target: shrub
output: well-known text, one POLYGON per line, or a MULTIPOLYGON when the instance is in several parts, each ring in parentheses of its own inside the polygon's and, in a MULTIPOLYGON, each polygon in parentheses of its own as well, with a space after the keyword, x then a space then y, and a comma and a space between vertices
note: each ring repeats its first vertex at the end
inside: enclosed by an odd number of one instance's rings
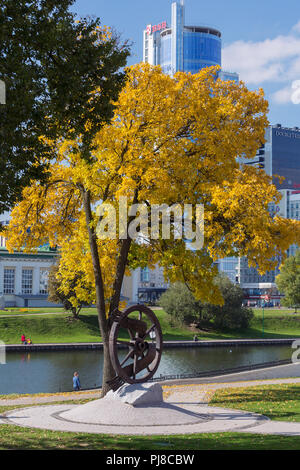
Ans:
POLYGON ((199 320, 199 316, 201 313, 201 303, 195 300, 194 296, 184 283, 176 282, 165 292, 162 295, 159 301, 159 305, 161 306, 172 319, 182 324, 189 324, 196 321, 197 323, 199 320))
POLYGON ((175 319, 182 324, 196 323, 199 328, 209 327, 219 329, 244 329, 248 327, 253 316, 253 310, 242 306, 243 298, 243 290, 237 285, 233 284, 225 274, 219 274, 215 281, 221 291, 224 301, 222 306, 204 303, 196 300, 192 293, 184 283, 176 283, 169 288, 161 297, 160 302, 160 306, 169 314, 172 319, 175 319))

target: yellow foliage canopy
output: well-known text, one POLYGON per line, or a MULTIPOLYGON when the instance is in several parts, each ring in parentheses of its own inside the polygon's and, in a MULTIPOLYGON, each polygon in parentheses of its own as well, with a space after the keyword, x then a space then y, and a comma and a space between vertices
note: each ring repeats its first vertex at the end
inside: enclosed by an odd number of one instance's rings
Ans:
MULTIPOLYGON (((75 141, 52 142, 58 157, 51 167, 49 179, 45 185, 34 183, 23 191, 23 200, 15 207, 7 232, 9 249, 33 250, 46 241, 61 247, 61 285, 78 270, 85 274, 77 288, 78 296, 85 295, 81 285, 95 281, 88 232, 89 227, 96 238, 107 304, 113 294, 120 257, 125 255, 129 267, 140 265, 160 263, 170 281, 184 280, 198 297, 206 301, 223 302, 213 280, 217 270, 212 261, 230 255, 244 255, 263 272, 274 267, 279 255, 283 256, 290 244, 300 241, 300 226, 298 221, 270 217, 267 204, 279 200, 280 196, 270 179, 263 170, 239 165, 236 157, 252 158, 263 142, 267 121, 266 114, 268 106, 261 91, 249 91, 243 84, 216 80, 216 68, 205 69, 194 75, 179 72, 172 78, 163 74, 160 68, 143 63, 128 69, 126 84, 116 103, 114 116, 110 124, 104 126, 95 138, 95 151, 88 161, 82 158, 82 135, 75 141), (203 204, 205 221, 205 246, 199 251, 187 250, 183 240, 151 240, 142 245, 132 241, 126 254, 124 239, 102 240, 96 237, 97 217, 95 207, 102 202, 111 203, 116 207, 120 196, 127 196, 129 207, 131 203, 162 204, 203 204), (92 218, 88 225, 82 197, 84 191, 90 195, 92 218)), ((95 292, 85 301, 95 300, 95 292)))

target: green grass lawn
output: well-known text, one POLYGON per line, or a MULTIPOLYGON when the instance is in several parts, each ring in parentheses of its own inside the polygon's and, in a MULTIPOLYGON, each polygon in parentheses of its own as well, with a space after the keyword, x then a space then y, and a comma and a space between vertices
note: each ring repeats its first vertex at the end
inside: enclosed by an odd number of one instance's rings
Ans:
POLYGON ((300 422, 300 402, 299 398, 300 392, 300 384, 297 383, 293 384, 273 384, 261 386, 238 388, 221 389, 216 392, 211 401, 210 405, 244 410, 258 413, 266 416, 273 420, 284 421, 300 422))
POLYGON ((180 450, 191 450, 195 451, 200 450, 300 450, 300 440, 298 437, 285 436, 278 436, 230 433, 215 433, 168 436, 125 436, 105 435, 78 433, 66 433, 44 430, 28 429, 10 425, 0 425, 0 450, 93 450, 180 450))
MULTIPOLYGON (((70 315, 59 308, 42 308, 40 309, 11 309, 3 314, 12 316, 5 317, 0 315, 0 339, 7 344, 20 343, 21 333, 31 337, 34 343, 79 342, 95 342, 100 341, 97 313, 95 308, 87 308, 82 310, 79 320, 70 322, 70 315), (40 315, 44 313, 53 313, 53 315, 40 315), (27 315, 33 313, 36 315, 27 315)), ((254 309, 255 315, 248 329, 236 331, 196 331, 199 339, 211 340, 218 339, 261 338, 290 338, 300 336, 300 315, 294 315, 292 310, 265 309, 264 316, 264 335, 262 331, 262 309, 254 309)), ((162 310, 154 310, 161 324, 164 340, 192 340, 195 332, 187 327, 171 326, 167 314, 162 310)))
MULTIPOLYGON (((48 313, 64 313, 64 312, 63 308, 59 307, 35 308, 32 307, 28 308, 19 308, 13 307, 11 308, 7 308, 4 310, 0 310, 0 318, 1 316, 14 315, 12 316, 19 315, 35 314, 48 313)), ((95 309, 89 309, 92 310, 97 310, 95 309)))
MULTIPOLYGON (((58 449, 65 450, 135 450, 189 450, 193 451, 202 450, 300 450, 300 439, 296 436, 278 436, 241 433, 206 433, 202 434, 165 436, 161 435, 151 436, 132 436, 63 432, 20 427, 8 424, 0 424, 0 450, 54 450, 58 449)), ((0 406, 0 415, 10 410, 20 408, 20 406, 0 406)), ((81 403, 88 401, 82 399, 81 403)))

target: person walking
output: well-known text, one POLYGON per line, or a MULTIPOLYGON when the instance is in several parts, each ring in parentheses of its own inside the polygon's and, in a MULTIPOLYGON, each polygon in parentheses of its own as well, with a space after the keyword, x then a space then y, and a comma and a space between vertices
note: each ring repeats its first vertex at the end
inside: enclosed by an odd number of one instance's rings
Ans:
POLYGON ((73 387, 74 391, 79 391, 81 387, 80 383, 79 376, 78 372, 74 372, 73 381, 73 387))

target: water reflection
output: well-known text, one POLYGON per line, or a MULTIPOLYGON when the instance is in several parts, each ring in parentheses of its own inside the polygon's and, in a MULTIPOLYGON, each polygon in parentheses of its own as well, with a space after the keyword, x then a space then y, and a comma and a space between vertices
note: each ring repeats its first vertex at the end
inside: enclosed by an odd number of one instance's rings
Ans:
MULTIPOLYGON (((74 371, 79 371, 80 379, 83 388, 93 388, 101 385, 103 355, 101 351, 90 350, 86 351, 40 352, 33 351, 26 353, 7 353, 6 358, 7 364, 0 364, 0 394, 18 393, 59 392, 72 390, 72 379, 74 371)), ((239 366, 280 360, 285 359, 290 359, 292 350, 290 346, 258 346, 246 347, 230 346, 232 347, 192 348, 182 348, 166 349, 163 353, 161 362, 155 376, 178 374, 189 374, 218 369, 226 369, 239 366)))

